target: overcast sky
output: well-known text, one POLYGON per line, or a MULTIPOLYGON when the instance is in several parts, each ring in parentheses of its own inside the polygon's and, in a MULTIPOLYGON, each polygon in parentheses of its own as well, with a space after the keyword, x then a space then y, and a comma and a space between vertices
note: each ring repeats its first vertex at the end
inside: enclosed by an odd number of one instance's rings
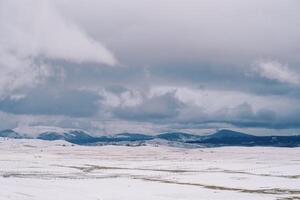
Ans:
POLYGON ((151 133, 174 130, 204 133, 220 128, 230 128, 258 134, 299 134, 300 121, 300 0, 122 0, 0 0, 0 129, 13 128, 17 126, 44 125, 87 129, 97 134, 109 134, 129 131, 151 133))

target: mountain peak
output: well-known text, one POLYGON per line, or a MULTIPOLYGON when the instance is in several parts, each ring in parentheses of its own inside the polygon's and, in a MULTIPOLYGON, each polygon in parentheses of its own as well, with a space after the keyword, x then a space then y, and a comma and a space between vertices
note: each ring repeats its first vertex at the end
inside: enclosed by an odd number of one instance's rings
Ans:
POLYGON ((194 140, 198 138, 198 136, 196 135, 191 134, 182 132, 166 132, 168 133, 163 133, 158 135, 157 137, 161 139, 169 140, 173 141, 177 140, 175 141, 181 141, 194 140))
POLYGON ((22 136, 18 133, 11 129, 8 129, 0 131, 0 137, 17 138, 15 139, 19 138, 22 138, 22 136))
POLYGON ((243 133, 227 129, 222 129, 213 134, 208 137, 221 138, 230 138, 245 137, 252 137, 254 136, 243 133))

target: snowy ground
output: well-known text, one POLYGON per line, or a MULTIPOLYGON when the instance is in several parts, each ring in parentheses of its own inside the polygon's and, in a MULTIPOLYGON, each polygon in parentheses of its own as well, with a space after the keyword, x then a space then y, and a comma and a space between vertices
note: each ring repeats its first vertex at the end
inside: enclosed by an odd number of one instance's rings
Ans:
POLYGON ((30 200, 123 200, 180 200, 243 199, 278 199, 295 200, 300 199, 300 148, 225 147, 221 148, 191 149, 146 146, 138 147, 106 146, 98 147, 75 146, 62 141, 51 142, 36 140, 18 140, 1 138, 0 143, 0 200, 30 200))

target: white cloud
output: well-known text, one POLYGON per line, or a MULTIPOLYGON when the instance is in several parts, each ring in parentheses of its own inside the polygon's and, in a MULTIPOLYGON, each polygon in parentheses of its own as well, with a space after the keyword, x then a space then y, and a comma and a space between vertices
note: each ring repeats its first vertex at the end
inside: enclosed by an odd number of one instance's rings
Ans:
POLYGON ((63 18, 51 2, 47 0, 26 0, 22 1, 12 0, 0 0, 0 92, 0 96, 7 92, 23 87, 32 86, 40 82, 48 73, 41 72, 45 67, 44 60, 63 60, 76 63, 89 62, 111 65, 116 64, 116 60, 110 51, 105 48, 102 44, 90 37, 74 23, 63 18))
POLYGON ((162 95, 156 95, 151 97, 147 97, 143 99, 143 101, 139 104, 135 106, 123 106, 119 107, 114 110, 114 114, 118 117, 128 119, 141 120, 145 120, 147 121, 152 119, 155 120, 159 120, 168 118, 170 119, 176 117, 180 110, 180 109, 183 105, 175 96, 175 92, 173 91, 174 92, 169 92, 162 95))
POLYGON ((82 29, 72 22, 67 20, 61 16, 55 7, 56 6, 51 4, 51 1, 45 0, 26 0, 21 2, 13 0, 1 0, 1 7, 1 45, 7 50, 24 57, 43 57, 51 59, 61 59, 74 62, 94 62, 112 65, 116 63, 114 56, 100 43, 87 35, 82 29))
POLYGON ((270 61, 268 62, 259 62, 255 68, 254 71, 260 75, 262 77, 271 80, 280 81, 278 82, 293 84, 299 84, 300 82, 300 75, 288 68, 288 66, 275 61, 270 61))
POLYGON ((15 90, 27 87, 32 87, 36 85, 44 82, 47 77, 51 75, 51 71, 49 67, 45 64, 41 63, 38 65, 33 62, 30 58, 22 58, 12 54, 13 53, 5 52, 1 51, 1 46, 0 49, 0 72, 1 70, 0 77, 0 97, 6 96, 11 94, 15 90))
POLYGON ((102 89, 99 91, 99 95, 103 97, 103 100, 101 100, 101 103, 106 106, 112 107, 123 106, 135 106, 142 103, 143 97, 143 93, 142 95, 139 91, 133 90, 125 90, 118 94, 108 91, 106 89, 102 89))

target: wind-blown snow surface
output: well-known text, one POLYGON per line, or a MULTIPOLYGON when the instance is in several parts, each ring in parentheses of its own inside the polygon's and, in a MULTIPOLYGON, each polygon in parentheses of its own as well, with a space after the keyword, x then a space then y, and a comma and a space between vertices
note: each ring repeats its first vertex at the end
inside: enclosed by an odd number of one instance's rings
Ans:
POLYGON ((136 147, 114 146, 78 146, 62 141, 48 141, 20 139, 20 140, 0 138, 0 199, 27 200, 122 200, 179 200, 244 199, 300 199, 300 148, 226 147, 219 148, 191 149, 175 148, 163 146, 144 146, 136 147))

